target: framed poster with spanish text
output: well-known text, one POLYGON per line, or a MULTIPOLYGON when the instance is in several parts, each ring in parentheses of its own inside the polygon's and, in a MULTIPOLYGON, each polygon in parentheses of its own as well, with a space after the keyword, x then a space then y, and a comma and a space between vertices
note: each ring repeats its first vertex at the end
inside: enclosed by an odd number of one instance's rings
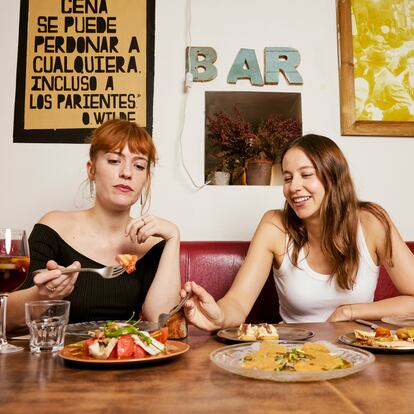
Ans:
POLYGON ((90 132, 108 119, 121 118, 136 122, 152 133, 152 119, 154 64, 155 0, 96 0, 84 1, 62 0, 21 0, 17 74, 13 141, 20 143, 83 143, 90 132))
POLYGON ((414 136, 414 2, 403 0, 337 0, 340 78, 341 135, 398 136, 414 136))

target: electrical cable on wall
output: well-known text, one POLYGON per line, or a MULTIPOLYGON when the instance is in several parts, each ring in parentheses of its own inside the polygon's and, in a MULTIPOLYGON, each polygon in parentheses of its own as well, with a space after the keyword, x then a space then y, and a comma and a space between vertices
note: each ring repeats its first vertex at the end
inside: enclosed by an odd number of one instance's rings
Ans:
POLYGON ((180 150, 181 160, 183 167, 193 186, 198 190, 202 189, 212 181, 207 181, 205 184, 199 185, 194 180, 185 163, 183 147, 183 142, 182 142, 185 125, 188 97, 189 96, 193 81, 193 76, 191 72, 190 61, 190 48, 192 43, 191 34, 191 19, 192 15, 191 6, 191 0, 187 0, 187 11, 186 15, 187 23, 187 58, 185 78, 185 90, 184 101, 182 106, 181 115, 181 123, 179 131, 179 144, 180 150))

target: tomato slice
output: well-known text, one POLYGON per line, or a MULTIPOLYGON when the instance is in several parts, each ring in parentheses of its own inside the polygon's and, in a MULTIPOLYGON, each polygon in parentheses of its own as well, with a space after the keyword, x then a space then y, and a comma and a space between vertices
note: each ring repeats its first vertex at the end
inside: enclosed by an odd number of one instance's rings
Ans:
POLYGON ((130 335, 123 335, 118 338, 117 349, 117 358, 119 359, 132 357, 134 353, 134 347, 135 343, 130 335))
POLYGON ((152 336, 157 340, 162 343, 165 344, 167 340, 169 335, 169 331, 167 326, 165 327, 164 327, 159 330, 152 332, 151 335, 152 336))
POLYGON ((134 352, 133 354, 134 358, 142 358, 148 355, 149 355, 142 347, 137 344, 134 343, 134 352))

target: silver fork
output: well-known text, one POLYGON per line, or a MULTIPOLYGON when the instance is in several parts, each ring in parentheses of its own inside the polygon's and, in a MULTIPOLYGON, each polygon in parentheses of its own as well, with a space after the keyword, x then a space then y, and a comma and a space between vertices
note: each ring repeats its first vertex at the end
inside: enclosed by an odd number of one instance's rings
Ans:
POLYGON ((169 313, 161 313, 158 318, 158 329, 162 328, 167 323, 168 319, 169 319, 181 309, 187 301, 187 300, 191 298, 193 294, 192 292, 188 292, 185 297, 181 299, 181 300, 176 306, 171 309, 169 313))
MULTIPOLYGON (((114 266, 108 266, 101 268, 67 268, 62 270, 62 274, 66 274, 76 272, 92 272, 100 274, 103 278, 107 279, 111 279, 120 276, 124 272, 124 268, 119 265, 114 266)), ((33 272, 33 276, 39 273, 48 271, 48 269, 39 269, 33 272)))

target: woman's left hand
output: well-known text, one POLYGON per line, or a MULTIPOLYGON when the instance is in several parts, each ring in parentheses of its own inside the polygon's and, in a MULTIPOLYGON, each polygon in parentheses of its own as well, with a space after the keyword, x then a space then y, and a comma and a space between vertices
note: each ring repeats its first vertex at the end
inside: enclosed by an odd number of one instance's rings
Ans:
POLYGON ((125 235, 130 237, 131 241, 141 244, 145 242, 150 236, 160 237, 165 240, 169 240, 175 237, 178 238, 179 234, 178 227, 173 223, 169 221, 152 215, 147 214, 131 220, 125 230, 125 235))
POLYGON ((338 306, 331 316, 329 317, 327 321, 330 322, 353 321, 352 306, 353 305, 347 304, 343 305, 338 306))

